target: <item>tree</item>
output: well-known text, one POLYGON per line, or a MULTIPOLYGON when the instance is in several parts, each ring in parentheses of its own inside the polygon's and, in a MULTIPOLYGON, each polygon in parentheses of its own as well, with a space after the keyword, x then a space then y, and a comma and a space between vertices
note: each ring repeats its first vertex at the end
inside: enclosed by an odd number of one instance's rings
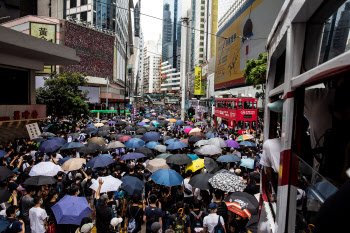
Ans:
POLYGON ((45 80, 44 87, 40 87, 36 92, 37 102, 39 104, 47 104, 47 114, 56 117, 71 116, 75 119, 81 118, 81 114, 88 115, 89 111, 88 104, 84 101, 88 101, 88 91, 83 91, 79 90, 78 86, 86 86, 87 80, 85 76, 79 73, 72 73, 64 72, 59 74, 51 74, 50 77, 43 79, 45 80))
POLYGON ((259 54, 258 59, 252 59, 247 61, 246 64, 244 75, 243 75, 245 79, 245 83, 249 85, 253 85, 254 88, 263 90, 261 91, 263 92, 257 93, 256 98, 263 97, 264 97, 265 91, 266 80, 267 64, 267 53, 263 54, 259 54))

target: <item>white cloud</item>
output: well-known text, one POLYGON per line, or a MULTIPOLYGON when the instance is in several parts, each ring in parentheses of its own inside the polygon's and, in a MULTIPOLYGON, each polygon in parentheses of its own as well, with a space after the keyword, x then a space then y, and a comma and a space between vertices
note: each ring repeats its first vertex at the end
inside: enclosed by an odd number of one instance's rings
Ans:
POLYGON ((144 37, 144 41, 152 40, 157 41, 159 37, 160 34, 162 34, 162 22, 163 14, 163 0, 141 0, 141 21, 141 27, 144 37), (152 18, 148 16, 145 16, 147 15, 151 15, 152 16, 157 17, 156 18, 152 18), (161 19, 155 19, 159 17, 161 19), (147 14, 143 15, 142 14, 147 14))

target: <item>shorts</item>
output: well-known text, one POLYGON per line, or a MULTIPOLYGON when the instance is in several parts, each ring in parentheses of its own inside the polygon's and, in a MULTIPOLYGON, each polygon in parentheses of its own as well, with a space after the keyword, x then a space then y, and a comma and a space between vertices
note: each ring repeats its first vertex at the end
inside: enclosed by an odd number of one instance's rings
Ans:
POLYGON ((88 203, 90 206, 91 208, 94 204, 94 198, 92 194, 91 196, 87 196, 86 199, 88 203))

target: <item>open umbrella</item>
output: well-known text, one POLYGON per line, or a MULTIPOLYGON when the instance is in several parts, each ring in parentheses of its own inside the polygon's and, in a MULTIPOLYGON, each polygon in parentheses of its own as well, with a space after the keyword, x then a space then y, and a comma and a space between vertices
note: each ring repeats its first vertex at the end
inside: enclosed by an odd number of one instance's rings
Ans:
POLYGON ((58 163, 62 165, 62 164, 71 159, 73 159, 73 157, 65 157, 63 158, 59 160, 58 159, 58 163))
POLYGON ((241 146, 256 147, 256 144, 252 142, 248 141, 243 141, 238 144, 241 146))
POLYGON ((156 149, 154 148, 158 145, 161 145, 159 142, 151 141, 147 143, 146 144, 145 146, 150 149, 156 149))
POLYGON ((136 125, 144 126, 142 125, 148 125, 144 122, 141 122, 136 125))
POLYGON ((117 140, 122 142, 126 142, 132 138, 129 136, 121 136, 123 137, 119 137, 117 140))
POLYGON ((170 119, 167 121, 174 123, 178 120, 175 119, 170 119))
POLYGON ((124 129, 124 130, 129 131, 135 131, 135 128, 131 126, 126 126, 124 129))
POLYGON ((254 169, 254 160, 249 158, 245 159, 241 159, 241 161, 240 166, 245 167, 250 169, 254 169))
POLYGON ((252 195, 245 192, 235 192, 231 194, 225 199, 225 202, 228 209, 233 212, 243 217, 245 217, 249 218, 253 215, 257 215, 258 211, 259 204, 256 198, 252 195))
POLYGON ((250 140, 254 138, 255 137, 249 134, 242 134, 244 135, 240 135, 236 140, 238 142, 245 141, 246 140, 250 140))
POLYGON ((93 125, 98 128, 104 126, 104 124, 102 123, 97 123, 93 125))
POLYGON ((159 152, 165 153, 166 151, 166 146, 164 145, 156 145, 154 149, 159 152))
POLYGON ((146 157, 150 158, 154 157, 154 153, 149 148, 145 147, 140 147, 136 149, 135 152, 138 153, 144 154, 146 157))
POLYGON ((187 154, 191 159, 193 161, 199 159, 199 157, 195 154, 187 154))
POLYGON ((92 211, 85 197, 78 197, 67 195, 65 195, 62 199, 53 206, 51 208, 55 216, 56 220, 58 224, 67 224, 80 225, 83 218, 87 217, 92 211))
POLYGON ((3 156, 7 155, 8 152, 1 150, 0 151, 0 158, 5 157, 3 156))
POLYGON ((196 136, 191 136, 188 140, 188 141, 190 144, 194 144, 199 141, 204 139, 203 138, 203 137, 199 135, 194 135, 196 136))
POLYGON ((188 134, 192 129, 193 128, 186 128, 185 127, 184 132, 188 134))
POLYGON ((215 134, 213 133, 206 133, 206 136, 209 138, 214 138, 215 134))
POLYGON ((61 167, 51 162, 41 162, 35 165, 34 165, 30 171, 29 176, 52 176, 50 177, 57 175, 57 174, 59 171, 63 171, 61 167))
POLYGON ((122 183, 122 181, 110 175, 109 176, 103 177, 99 177, 97 180, 93 179, 92 181, 92 185, 89 187, 97 192, 99 186, 99 182, 97 181, 100 179, 102 179, 103 183, 100 191, 102 193, 104 193, 112 191, 118 191, 118 190, 122 183))
POLYGON ((85 128, 81 130, 81 133, 90 134, 95 133, 99 130, 97 128, 93 127, 94 128, 88 127, 90 128, 85 128))
POLYGON ((136 134, 142 135, 146 133, 147 133, 147 129, 144 127, 136 129, 136 134))
POLYGON ((117 140, 121 137, 125 136, 126 135, 116 134, 111 134, 110 137, 111 140, 117 140))
POLYGON ((179 140, 175 139, 169 139, 163 142, 168 145, 172 143, 179 142, 179 140))
POLYGON ((193 128, 192 131, 191 129, 189 133, 200 132, 201 132, 201 129, 199 128, 193 128))
POLYGON ((184 123, 185 122, 179 120, 174 123, 177 125, 183 125, 184 123))
POLYGON ((78 170, 83 166, 81 165, 86 164, 86 159, 80 158, 73 158, 63 163, 62 168, 63 170, 68 171, 74 171, 78 170))
POLYGON ((11 192, 7 190, 1 189, 0 190, 0 203, 8 202, 11 196, 11 192))
POLYGON ((24 185, 37 186, 47 185, 56 183, 56 181, 53 177, 49 176, 32 176, 25 180, 24 185))
POLYGON ((52 133, 48 132, 45 132, 40 135, 38 136, 41 137, 55 137, 56 135, 52 133))
POLYGON ((88 162, 87 162, 86 166, 92 168, 105 167, 109 165, 110 164, 114 163, 114 160, 106 156, 98 156, 93 158, 88 162))
POLYGON ((119 141, 116 141, 109 143, 106 148, 109 149, 124 148, 125 146, 124 144, 119 141))
POLYGON ((59 141, 55 140, 47 140, 41 143, 40 144, 38 150, 45 153, 49 153, 57 151, 61 147, 61 143, 59 141))
POLYGON ((180 142, 182 142, 186 144, 188 147, 189 144, 188 139, 180 139, 180 142))
POLYGON ((151 179, 156 183, 162 185, 172 187, 170 186, 174 186, 181 185, 183 180, 182 176, 175 171, 171 169, 160 169, 156 171, 151 175, 151 179))
POLYGON ((228 154, 226 155, 220 156, 217 160, 217 161, 222 162, 227 162, 225 163, 232 162, 239 162, 241 159, 236 155, 228 154))
POLYGON ((204 173, 200 173, 202 174, 198 174, 192 177, 191 178, 189 182, 189 183, 192 187, 202 189, 200 190, 204 190, 211 189, 212 188, 208 180, 214 176, 214 174, 204 173))
MULTIPOLYGON (((47 140, 47 139, 39 137, 39 138, 32 139, 33 142, 42 142, 47 140)), ((1 158, 1 153, 0 156, 1 158)), ((74 139, 73 138, 73 140, 74 140, 74 139)))
POLYGON ((14 172, 8 168, 4 166, 0 166, 0 181, 2 181, 9 177, 13 176, 14 172))
POLYGON ((131 138, 131 139, 125 142, 125 145, 127 148, 134 149, 141 147, 143 147, 145 144, 146 143, 142 140, 138 138, 131 138))
POLYGON ((209 173, 213 174, 220 170, 218 166, 212 158, 206 157, 204 159, 204 163, 206 168, 209 173))
POLYGON ((190 132, 189 134, 190 136, 194 136, 198 135, 204 137, 202 138, 206 138, 206 135, 204 133, 200 132, 190 132))
POLYGON ((116 122, 114 121, 108 121, 107 124, 116 124, 116 122))
POLYGON ((134 152, 135 153, 129 153, 122 156, 120 160, 132 160, 139 159, 145 157, 147 157, 143 154, 134 152))
POLYGON ((208 140, 208 144, 211 145, 215 145, 221 148, 223 148, 227 147, 227 145, 226 141, 221 138, 212 138, 208 140))
POLYGON ((186 171, 191 170, 192 172, 196 172, 196 171, 201 169, 205 167, 204 163, 204 159, 198 159, 193 161, 185 167, 185 171, 188 172, 186 171))
POLYGON ((200 140, 198 141, 193 145, 199 147, 206 145, 208 145, 208 140, 200 140))
POLYGON ((236 175, 232 173, 228 172, 229 173, 216 173, 213 177, 209 179, 209 183, 211 184, 213 188, 219 189, 226 192, 243 192, 247 185, 245 184, 243 180, 242 180, 236 175))
POLYGON ((154 172, 160 169, 169 169, 169 167, 164 159, 158 158, 154 158, 156 159, 151 160, 147 163, 146 168, 147 169, 151 172, 153 173, 154 172))
POLYGON ((122 189, 124 190, 131 196, 135 194, 141 195, 143 190, 144 186, 143 182, 139 179, 135 177, 131 176, 125 176, 120 180, 123 182, 121 186, 122 189))
POLYGON ((63 145, 62 146, 60 149, 61 150, 70 149, 74 149, 82 147, 84 147, 84 144, 83 144, 79 142, 69 142, 71 143, 67 143, 63 145))
POLYGON ((151 121, 148 119, 143 119, 142 122, 143 122, 147 123, 151 121))
POLYGON ((142 140, 146 142, 149 141, 157 141, 161 140, 161 135, 159 133, 155 132, 148 132, 144 134, 142 138, 142 140))
POLYGON ((87 143, 95 143, 101 146, 105 144, 106 144, 106 140, 105 142, 101 137, 93 137, 87 141, 89 142, 87 143))
POLYGON ((108 135, 110 133, 107 131, 98 131, 97 134, 97 136, 101 136, 104 137, 108 135))
POLYGON ((181 165, 185 165, 191 163, 192 161, 190 157, 188 155, 184 154, 174 154, 166 158, 166 163, 171 164, 181 165))
POLYGON ((153 126, 151 126, 146 129, 149 131, 156 131, 159 129, 153 126))
POLYGON ((167 150, 172 150, 181 149, 187 147, 187 145, 185 143, 181 142, 177 141, 179 142, 176 142, 172 143, 167 146, 167 150))
POLYGON ((173 154, 163 153, 155 157, 158 159, 162 159, 166 160, 168 157, 172 155, 173 154))
POLYGON ((166 141, 170 139, 174 139, 170 136, 163 136, 162 139, 165 144, 165 140, 166 141))
POLYGON ((222 151, 221 148, 218 147, 214 145, 205 145, 198 149, 194 150, 195 153, 199 155, 212 155, 221 154, 222 151))
POLYGON ((238 142, 233 140, 226 140, 227 146, 228 147, 235 148, 239 148, 240 146, 238 142))

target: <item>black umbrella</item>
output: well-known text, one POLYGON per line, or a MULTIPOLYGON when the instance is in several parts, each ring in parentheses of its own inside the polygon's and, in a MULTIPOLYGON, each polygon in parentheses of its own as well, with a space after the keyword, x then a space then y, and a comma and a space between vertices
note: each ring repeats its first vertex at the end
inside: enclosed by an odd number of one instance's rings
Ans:
POLYGON ((47 185, 56 183, 56 181, 53 177, 47 176, 33 176, 29 178, 22 184, 27 185, 36 186, 47 185))
POLYGON ((123 129, 125 130, 130 131, 135 131, 135 128, 131 126, 127 126, 123 129))
POLYGON ((206 168, 209 173, 213 174, 219 171, 220 170, 218 166, 214 160, 208 157, 205 157, 204 159, 204 163, 206 168))
POLYGON ((116 134, 111 134, 110 137, 112 140, 117 140, 121 137, 126 135, 116 134))
POLYGON ((117 124, 115 125, 120 126, 126 125, 128 124, 124 121, 119 121, 115 123, 117 124))
POLYGON ((194 144, 198 141, 203 140, 203 137, 199 135, 194 135, 196 136, 191 136, 188 140, 189 143, 194 144))
POLYGON ((140 147, 136 149, 135 152, 137 153, 141 153, 145 155, 146 157, 150 158, 154 157, 154 153, 148 148, 144 147, 140 147))
POLYGON ((250 217, 257 214, 258 210, 259 204, 256 198, 252 195, 245 192, 235 192, 231 194, 225 199, 225 202, 229 210, 243 217, 250 217))
POLYGON ((207 130, 206 128, 206 132, 217 132, 217 130, 212 128, 208 128, 207 130))
POLYGON ((109 125, 105 125, 100 128, 103 130, 110 130, 110 126, 109 125))
POLYGON ((162 141, 163 139, 163 143, 164 142, 170 139, 174 139, 170 136, 163 136, 162 141))
POLYGON ((0 181, 2 181, 11 176, 15 173, 14 172, 8 168, 4 166, 0 166, 0 181))
POLYGON ((6 202, 9 201, 9 200, 11 196, 11 195, 10 191, 6 190, 0 189, 0 203, 6 202))
POLYGON ((146 129, 149 131, 156 131, 159 129, 153 126, 151 126, 146 129))
POLYGON ((102 151, 111 151, 114 149, 112 148, 108 148, 108 144, 104 144, 106 145, 102 145, 99 150, 102 151))
POLYGON ((79 138, 79 133, 73 133, 66 135, 68 136, 72 136, 73 137, 73 141, 79 138))
POLYGON ((42 142, 48 140, 40 137, 38 138, 32 139, 33 142, 42 142))
POLYGON ((75 149, 80 153, 88 154, 93 153, 94 153, 98 150, 93 148, 92 148, 85 146, 83 147, 79 147, 81 148, 75 149))
POLYGON ((108 135, 110 133, 107 131, 98 131, 97 134, 97 136, 103 136, 103 137, 108 135))
POLYGON ((257 214, 253 215, 252 215, 247 224, 245 228, 251 232, 252 233, 257 233, 258 225, 258 218, 259 218, 257 214))
POLYGON ((80 131, 83 133, 84 133, 88 134, 96 130, 95 128, 85 128, 80 131))
POLYGON ((138 135, 145 134, 147 131, 148 130, 144 127, 140 128, 139 127, 136 131, 136 134, 140 134, 138 135))
POLYGON ((185 165, 186 165, 192 162, 192 160, 188 155, 182 154, 176 154, 172 155, 168 157, 167 157, 166 161, 168 164, 185 165))
POLYGON ((204 190, 211 189, 212 187, 208 181, 210 178, 214 176, 214 174, 202 173, 194 176, 190 179, 189 183, 192 187, 202 189, 200 190, 204 190))
POLYGON ((140 138, 140 139, 144 136, 142 135, 132 135, 132 138, 140 138))

